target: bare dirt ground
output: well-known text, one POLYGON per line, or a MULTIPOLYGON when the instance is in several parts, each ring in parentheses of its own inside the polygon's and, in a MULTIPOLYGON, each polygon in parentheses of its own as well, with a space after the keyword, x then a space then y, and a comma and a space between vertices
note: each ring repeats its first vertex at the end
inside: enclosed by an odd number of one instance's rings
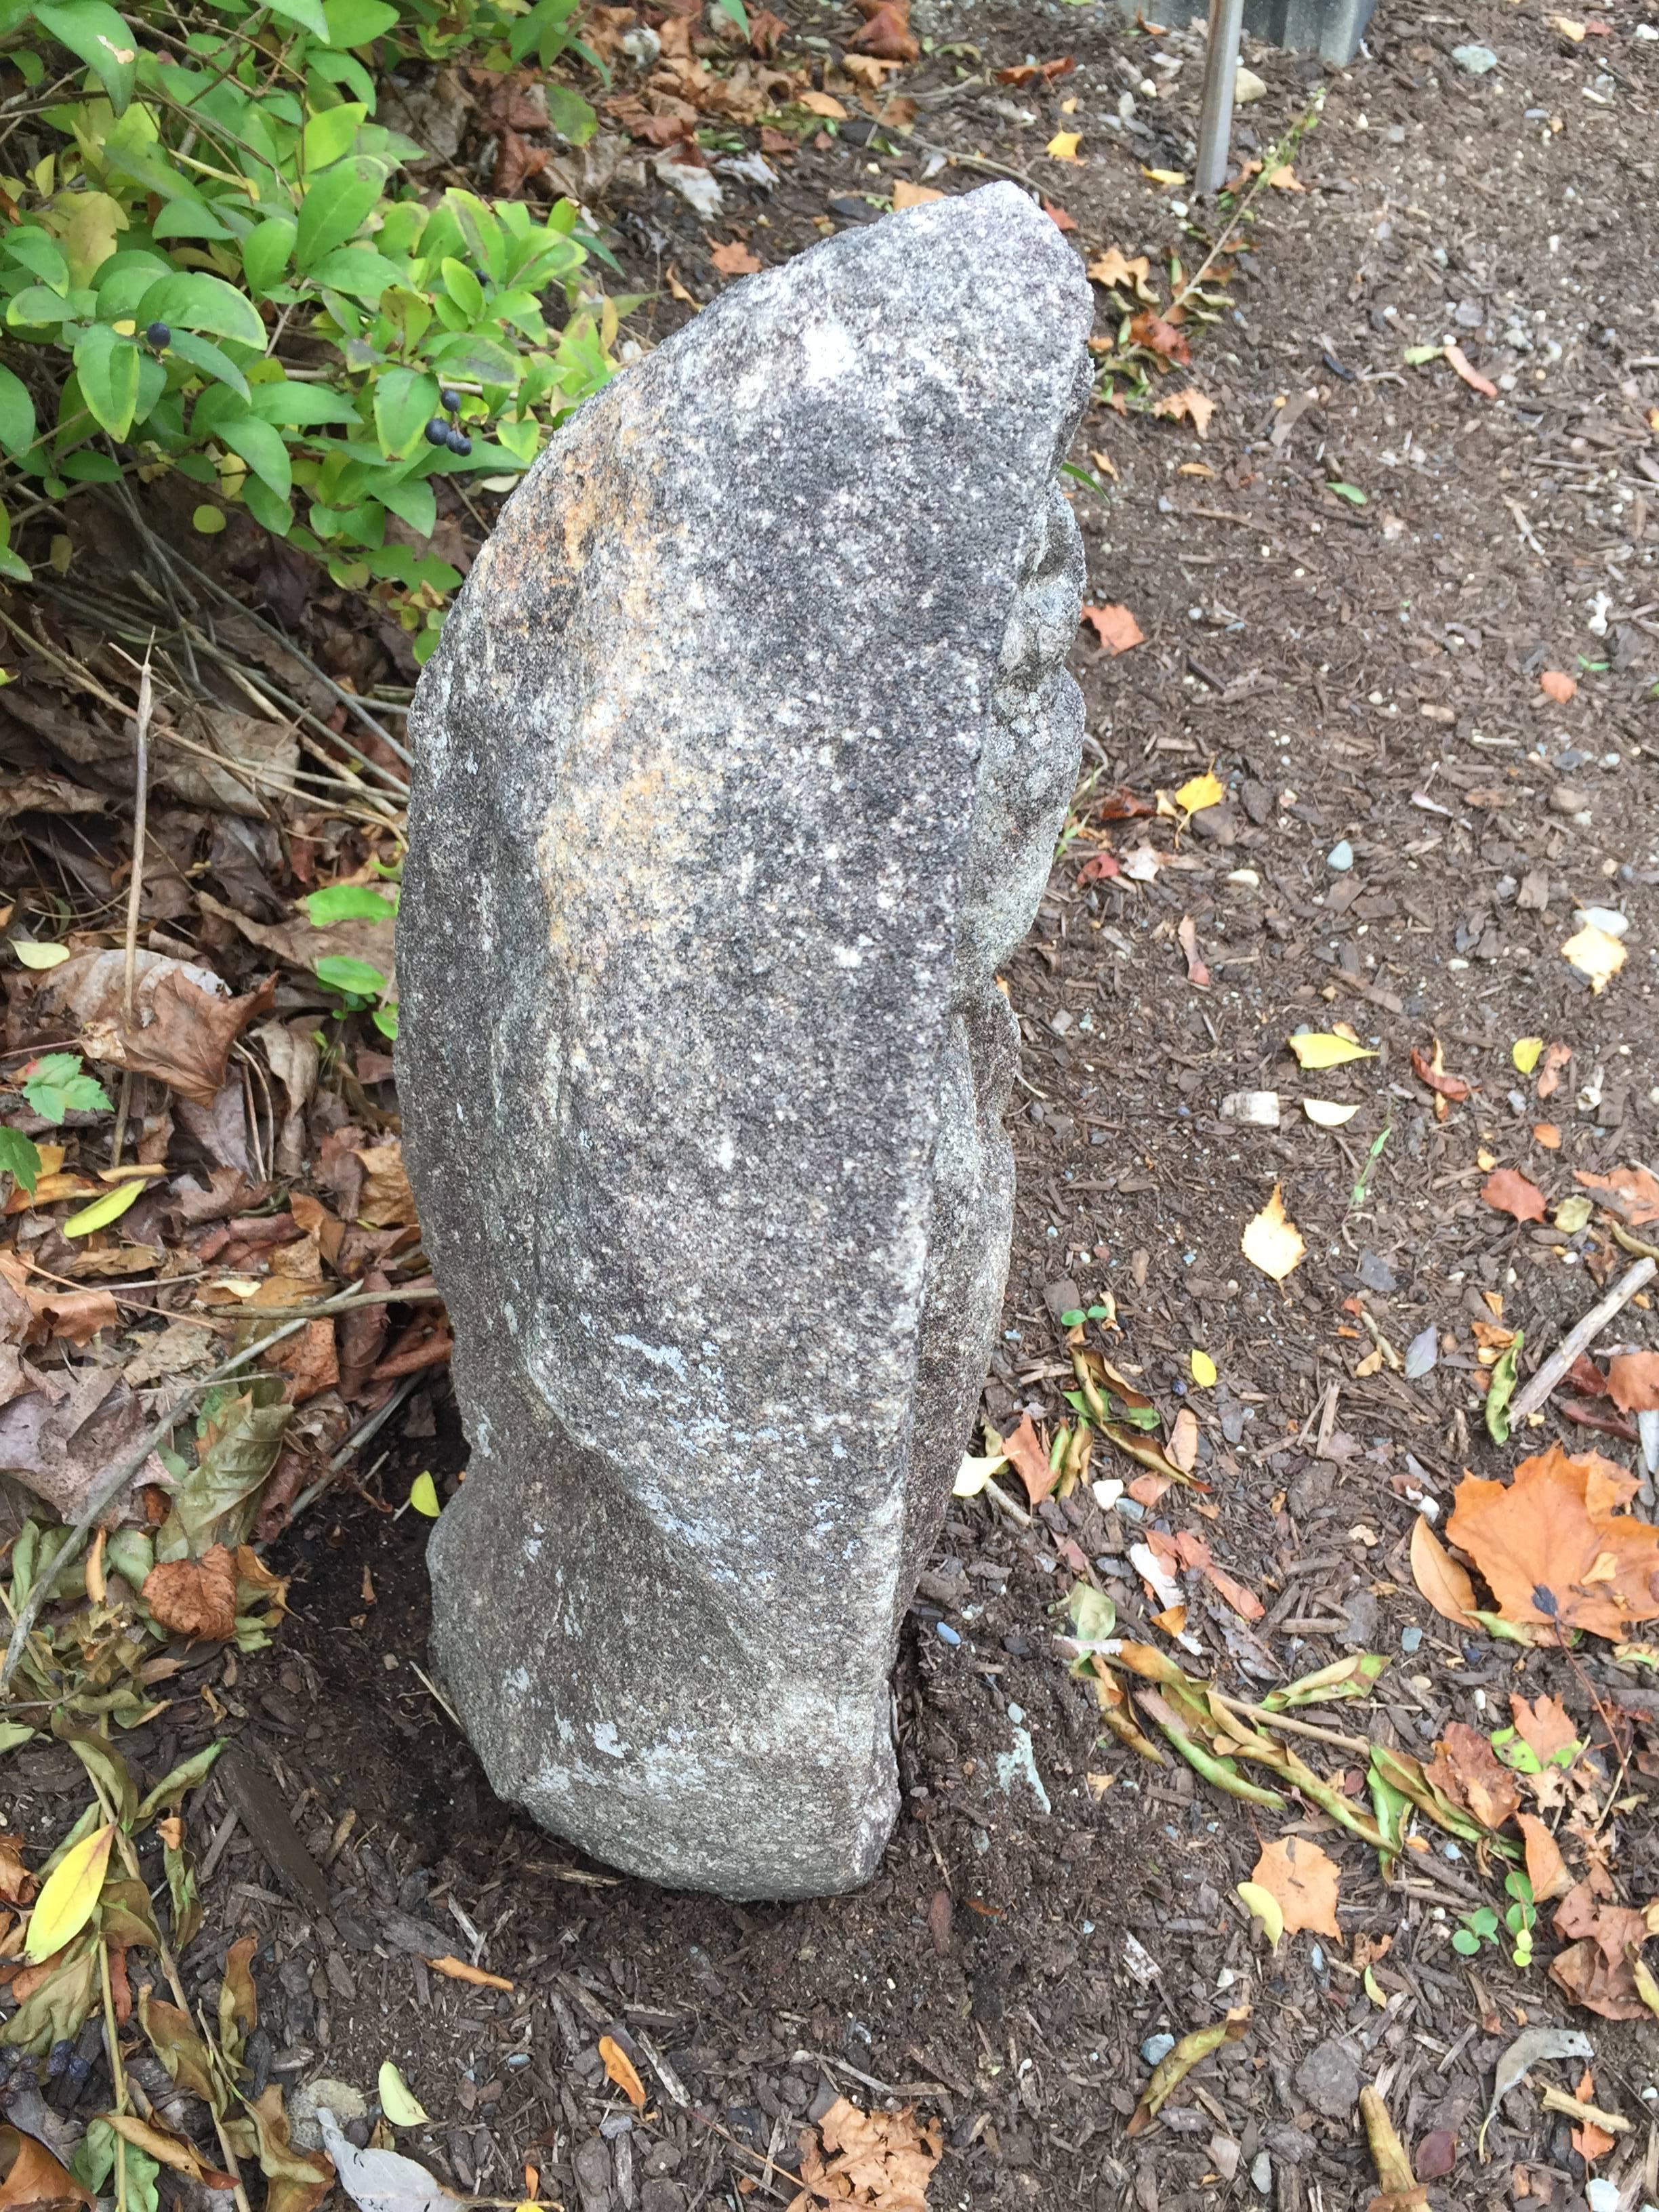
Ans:
MULTIPOLYGON (((1431 1757, 1447 1729, 1504 1727, 1512 1692, 1560 1698, 1580 1736, 1570 1863, 1604 1898, 1642 1907, 1659 1887, 1651 1816, 1656 1695, 1595 1637, 1571 1653, 1503 1641, 1434 1612, 1414 1585, 1409 1539, 1425 1498, 1444 1522, 1462 1472, 1494 1478, 1559 1437, 1641 1472, 1634 1416, 1579 1393, 1595 1433, 1547 1410, 1502 1449, 1486 1435, 1482 1395, 1514 1330, 1522 1377, 1630 1263, 1631 1210, 1556 1211, 1594 1176, 1655 1163, 1654 958, 1659 928, 1659 304, 1651 256, 1659 46, 1626 5, 1561 30, 1537 0, 1492 0, 1450 15, 1385 8, 1350 71, 1251 48, 1266 94, 1240 115, 1242 155, 1265 155, 1325 88, 1323 118, 1228 251, 1204 309, 1133 354, 1121 332, 1204 257, 1183 223, 1199 46, 1073 9, 981 9, 930 23, 933 47, 891 88, 919 104, 905 131, 883 129, 839 78, 851 127, 770 154, 775 186, 729 177, 710 224, 645 169, 617 173, 602 207, 629 280, 656 295, 625 327, 652 343, 726 282, 711 248, 770 262, 885 205, 897 181, 956 191, 1006 169, 1036 179, 1090 259, 1146 257, 1145 292, 1098 283, 1103 388, 1072 456, 1095 606, 1127 609, 1143 640, 1114 656, 1085 628, 1073 664, 1089 703, 1087 775, 1036 932, 1006 979, 1027 1045, 1016 1126, 1021 1200, 1004 1341, 985 1405, 997 1434, 1071 1420, 1067 1310, 1104 1307, 1083 1338, 1174 1419, 1194 1413, 1196 1488, 1164 1485, 1098 1438, 1086 1480, 1034 1507, 1012 1471, 951 1511, 897 1674, 905 1812, 878 1880, 858 1897, 773 1909, 665 1894, 585 1864, 496 1803, 424 1680, 423 1522, 387 1513, 423 1468, 449 1484, 465 1453, 441 1382, 276 1549, 296 1614, 276 1650, 186 1678, 200 1694, 123 1742, 152 1771, 218 1732, 281 1805, 210 1783, 190 1815, 209 1913, 185 1967, 210 1998, 227 1942, 257 1935, 264 2066, 292 2092, 320 2072, 371 2092, 389 2056, 434 2118, 404 2143, 459 2188, 514 2198, 527 2160, 572 2212, 675 2212, 794 2199, 799 2127, 836 2092, 938 2119, 945 2145, 931 2205, 1358 2212, 1382 2187, 1354 2108, 1362 2081, 1379 2087, 1434 2208, 1586 2207, 1588 2149, 1623 2212, 1659 2195, 1650 2019, 1598 2018, 1547 1978, 1549 1907, 1529 1968, 1495 1941, 1466 1959, 1449 1936, 1502 1890, 1503 1862, 1427 1823, 1394 1871, 1310 1799, 1272 1813, 1103 1736, 1096 1697, 1055 1645, 1078 1579, 1112 1597, 1122 1635, 1161 1643, 1134 1547, 1196 1534, 1253 1609, 1177 1564, 1188 1668, 1246 1700, 1358 1650, 1390 1662, 1370 1703, 1318 1708, 1311 1724, 1431 1757), (1264 1944, 1234 1891, 1287 1830, 1322 1846, 1340 1872, 1335 1933, 1264 1944), (1580 2088, 1584 2061, 1548 2063, 1480 2129, 1504 2048, 1540 2022, 1590 2033, 1589 2101, 1627 2124, 1598 2137, 1538 2092, 1580 2088), (1249 2006, 1250 2021, 1130 2137, 1158 2045, 1249 2006), (1240 1237, 1277 1186, 1307 1256, 1279 1283, 1243 1257, 1240 1237), (1589 907, 1623 917, 1625 964, 1598 995, 1563 953, 1589 907), (1285 1040, 1342 1024, 1371 1057, 1304 1076, 1285 1040), (1480 1195, 1504 1167, 1538 1187, 1548 1212, 1523 1222, 1480 1195), (427 1968, 434 1936, 512 1987, 460 1985, 427 1968), (641 2112, 606 2078, 601 2036, 632 2052, 648 2095, 641 2112), (1123 815, 1213 769, 1219 804, 1123 815), (1177 390, 1214 404, 1205 429, 1144 406, 1177 390), (1223 1115, 1237 1092, 1277 1093, 1276 1127, 1223 1115), (1437 1042, 1454 1090, 1443 1120, 1420 1074, 1437 1042), (1071 56, 1071 72, 1006 86, 999 70, 1071 56), (1306 1117, 1304 1096, 1357 1109, 1334 1130, 1306 1117), (1498 65, 1469 75, 1451 52, 1480 44, 1498 65), (1076 131, 1080 164, 1044 151, 1076 131)), ((54 1841, 80 1769, 57 1748, 12 1755, 11 1826, 54 1841)), ((788 11, 785 55, 834 67, 854 19, 788 11)), ((1364 1757, 1310 1738, 1321 1774, 1363 1813, 1364 1757)), ((1656 1347, 1645 1293, 1600 1346, 1656 1347)), ((362 1061, 355 1098, 396 1111, 383 1067, 362 1061)), ((320 635, 347 615, 294 608, 320 635)))

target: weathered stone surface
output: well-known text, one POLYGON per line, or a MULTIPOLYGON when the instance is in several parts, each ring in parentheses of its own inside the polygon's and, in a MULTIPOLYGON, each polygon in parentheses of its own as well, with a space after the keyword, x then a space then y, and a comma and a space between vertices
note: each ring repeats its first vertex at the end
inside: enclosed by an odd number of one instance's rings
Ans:
POLYGON ((507 504, 424 675, 414 720, 420 760, 399 942, 407 1152, 429 1249, 456 1328, 456 1376, 473 1449, 468 1480, 432 1537, 435 1657, 498 1792, 599 1857, 657 1879, 748 1899, 854 1887, 872 1872, 897 1807, 888 1677, 901 1621, 971 1427, 1006 1269, 1013 1173, 1001 1122, 1018 1036, 994 972, 1030 922, 1078 764, 1082 702, 1060 665, 1076 629, 1081 551, 1054 477, 1086 394, 1090 293, 1073 252, 1024 194, 1002 184, 843 235, 729 292, 581 410, 507 504))

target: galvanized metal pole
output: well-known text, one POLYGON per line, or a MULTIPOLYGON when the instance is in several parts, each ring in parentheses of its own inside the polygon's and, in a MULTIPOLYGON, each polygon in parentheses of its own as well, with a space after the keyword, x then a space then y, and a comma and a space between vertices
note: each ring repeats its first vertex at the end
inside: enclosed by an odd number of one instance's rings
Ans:
POLYGON ((1209 197, 1219 189, 1226 177, 1242 26, 1243 0, 1211 0, 1194 191, 1196 197, 1209 197))

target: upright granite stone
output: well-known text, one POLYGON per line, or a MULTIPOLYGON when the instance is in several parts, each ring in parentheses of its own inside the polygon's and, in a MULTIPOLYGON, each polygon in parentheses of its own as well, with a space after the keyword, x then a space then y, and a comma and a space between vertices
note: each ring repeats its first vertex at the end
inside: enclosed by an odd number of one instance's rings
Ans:
POLYGON ((1002 1123, 1018 1034, 995 974, 1033 917, 1079 762, 1082 702, 1061 665, 1078 623, 1081 548, 1054 477, 1086 396, 1091 294, 1076 256, 1030 199, 1005 183, 850 231, 732 289, 580 411, 532 469, 474 567, 416 699, 418 770, 398 945, 407 1154, 429 1251, 453 1317, 471 1464, 431 1540, 436 1662, 498 1792, 605 1862, 738 1899, 799 1897, 855 1887, 873 1872, 897 1808, 889 1678, 900 1625, 966 1445, 997 1324, 1012 1224, 1012 1164, 1002 1123))

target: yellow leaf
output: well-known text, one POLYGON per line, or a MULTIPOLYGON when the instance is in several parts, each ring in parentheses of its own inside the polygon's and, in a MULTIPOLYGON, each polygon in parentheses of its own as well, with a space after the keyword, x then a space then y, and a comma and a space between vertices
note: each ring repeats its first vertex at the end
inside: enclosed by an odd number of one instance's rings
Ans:
POLYGON ((1303 1068, 1324 1071, 1360 1059, 1376 1056, 1374 1052, 1333 1033, 1305 1031, 1296 1034, 1288 1040, 1289 1048, 1303 1068))
POLYGON ((1544 1040, 1540 1037, 1528 1037, 1516 1041, 1511 1048, 1511 1057, 1515 1067, 1524 1075, 1531 1075, 1543 1050, 1544 1040))
POLYGON ((69 959, 70 952, 67 945, 12 939, 11 948, 20 963, 27 969, 40 970, 55 968, 69 959))
POLYGON ((1362 1984, 1371 2002, 1380 2008, 1386 2009, 1388 2000, 1378 1984, 1369 1964, 1363 1972, 1362 1984))
POLYGON ((983 1457, 964 1455, 953 1486, 953 1494, 958 1498, 970 1498, 980 1494, 991 1477, 1008 1463, 1005 1455, 983 1457))
POLYGON ((1174 794, 1177 805, 1190 815, 1220 804, 1225 799, 1225 787, 1212 772, 1207 771, 1185 782, 1174 794))
POLYGON ((1218 1380, 1218 1371, 1215 1363, 1209 1354, 1201 1349, 1194 1348, 1190 1354, 1190 1370, 1194 1382, 1204 1388, 1212 1388, 1218 1380))
POLYGON ((1589 980, 1592 995, 1599 995, 1627 960, 1626 950, 1621 940, 1589 922, 1561 947, 1563 956, 1589 980))
POLYGON ((1278 1899, 1270 1890, 1255 1881, 1246 1881, 1237 1886, 1236 1893, 1254 1919, 1261 1922, 1273 1949, 1276 1951, 1284 1933, 1284 1916, 1278 1899))
POLYGON ((1281 1281, 1298 1265, 1305 1255, 1305 1243, 1298 1230, 1286 1218, 1280 1187, 1276 1183, 1267 1205, 1247 1224, 1240 1245, 1245 1257, 1275 1281, 1281 1281))
POLYGON ((1080 142, 1080 132, 1059 132, 1048 142, 1046 150, 1050 157, 1060 161, 1075 162, 1079 161, 1078 148, 1080 142))
POLYGON ((428 1517, 435 1519, 440 1516, 441 1509, 432 1475, 427 1471, 422 1471, 412 1482, 408 1502, 416 1511, 428 1517))
POLYGON ((1117 247, 1109 247, 1088 265, 1086 273, 1091 279, 1111 289, 1126 289, 1144 283, 1149 275, 1150 264, 1146 256, 1126 258, 1117 247))
POLYGON ((639 2075, 630 2058, 614 2039, 607 2035, 599 2039, 598 2048, 607 2075, 612 2082, 622 2089, 636 2108, 644 2107, 646 2094, 639 2075))
POLYGON ((891 199, 894 212, 944 199, 947 196, 937 188, 913 184, 908 179, 900 179, 894 183, 891 199))
POLYGON ((96 1905, 103 1882, 114 1834, 112 1822, 94 1832, 69 1851, 43 1886, 30 1919, 25 1942, 25 1957, 37 1963, 64 1947, 88 1923, 96 1905))
POLYGON ((1555 15, 1547 19, 1551 26, 1572 43, 1582 43, 1586 34, 1587 26, 1585 22, 1569 18, 1564 15, 1555 15))
POLYGON ((1162 185, 1176 186, 1183 185, 1186 179, 1184 172, 1152 167, 1145 167, 1142 172, 1149 179, 1162 185))
POLYGON ((429 2117, 409 2088, 399 2070, 391 2060, 382 2063, 379 2070, 378 2087, 380 2105, 386 2118, 395 2126, 410 2128, 427 2124, 429 2117))
POLYGON ((1358 1104, 1349 1104, 1305 1097, 1302 1102, 1305 1115, 1319 1127, 1332 1129, 1341 1127, 1354 1117, 1360 1109, 1358 1104))
POLYGON ((47 225, 56 233, 69 264, 71 283, 77 288, 91 285, 95 271, 117 251, 117 234, 129 228, 129 217, 118 201, 104 192, 66 191, 56 195, 47 225))
POLYGON ((109 1224, 127 1211, 143 1193, 146 1186, 142 1181, 134 1181, 120 1183, 63 1222, 61 1230, 65 1237, 86 1236, 109 1224))
POLYGON ((832 95, 814 90, 809 90, 795 95, 795 103, 811 112, 830 119, 848 120, 848 110, 832 95))

